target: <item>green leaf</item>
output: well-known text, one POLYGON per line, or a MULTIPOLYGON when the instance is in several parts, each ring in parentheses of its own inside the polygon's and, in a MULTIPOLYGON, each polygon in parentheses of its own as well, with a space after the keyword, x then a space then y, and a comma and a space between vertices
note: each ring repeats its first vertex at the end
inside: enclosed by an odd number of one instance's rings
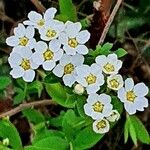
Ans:
POLYGON ((49 136, 51 137, 47 137, 40 140, 34 143, 32 144, 34 145, 25 148, 25 150, 58 150, 62 149, 60 150, 65 150, 69 149, 69 145, 66 140, 58 136, 49 136))
POLYGON ((115 53, 118 57, 119 58, 125 56, 127 53, 127 51, 122 48, 119 48, 119 49, 115 51, 115 53))
POLYGON ((29 94, 32 93, 38 93, 38 97, 40 98, 43 88, 43 86, 41 82, 39 81, 35 81, 33 82, 29 84, 28 83, 27 90, 29 94))
POLYGON ((51 96, 53 100, 57 102, 59 104, 65 107, 72 108, 75 106, 76 99, 76 95, 75 94, 71 95, 66 93, 65 88, 59 83, 55 83, 53 84, 44 84, 46 85, 46 89, 47 93, 51 96))
POLYGON ((85 120, 83 118, 76 116, 75 112, 72 110, 68 110, 64 116, 62 124, 63 128, 63 130, 69 142, 73 140, 73 138, 76 134, 85 124, 85 120))
POLYGON ((11 82, 11 79, 9 77, 5 76, 0 76, 0 90, 4 90, 11 82))
POLYGON ((0 137, 4 138, 8 138, 10 142, 10 147, 11 145, 13 149, 16 150, 22 150, 22 145, 20 137, 18 132, 14 125, 9 121, 7 120, 0 120, 0 137))
POLYGON ((150 137, 148 132, 141 121, 135 116, 130 116, 130 119, 134 127, 136 134, 137 138, 142 142, 146 144, 150 144, 150 137))
POLYGON ((105 134, 97 134, 93 131, 92 126, 92 125, 89 126, 80 131, 76 133, 76 136, 73 142, 72 142, 74 149, 79 150, 88 149, 90 148, 98 142, 104 135, 105 134))
POLYGON ((17 94, 17 95, 14 96, 13 103, 15 105, 22 103, 25 99, 25 95, 24 91, 20 88, 15 88, 15 90, 17 94))
POLYGON ((129 123, 128 118, 125 123, 124 130, 124 143, 127 143, 129 135, 129 123))
POLYGON ((73 22, 77 21, 77 14, 76 9, 72 2, 72 0, 59 0, 60 14, 60 15, 64 16, 63 19, 65 18, 67 19, 63 21, 71 20, 69 21, 75 21, 73 22))
POLYGON ((22 112, 25 117, 31 122, 35 124, 38 124, 45 121, 45 119, 43 115, 38 111, 32 108, 29 108, 22 111, 22 112))
POLYGON ((107 42, 107 43, 104 44, 100 49, 100 53, 104 55, 108 55, 109 54, 111 49, 112 49, 113 45, 113 44, 107 42))

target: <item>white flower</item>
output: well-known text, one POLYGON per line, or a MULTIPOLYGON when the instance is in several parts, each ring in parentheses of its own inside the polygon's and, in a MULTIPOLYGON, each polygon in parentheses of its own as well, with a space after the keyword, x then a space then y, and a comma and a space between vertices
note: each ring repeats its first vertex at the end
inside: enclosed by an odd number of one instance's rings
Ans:
POLYGON ((35 45, 36 41, 33 37, 34 37, 35 31, 33 27, 29 26, 26 29, 25 26, 23 24, 19 23, 18 26, 19 27, 14 28, 14 35, 7 38, 6 41, 7 45, 14 47, 16 51, 19 50, 23 47, 30 47, 28 48, 33 49, 35 45))
POLYGON ((119 112, 116 110, 112 110, 111 115, 108 117, 106 119, 111 122, 114 122, 119 120, 120 116, 119 112))
POLYGON ((52 8, 54 7, 47 9, 45 13, 44 12, 44 16, 43 16, 40 14, 34 11, 29 12, 28 17, 30 19, 23 22, 25 25, 29 25, 33 26, 38 29, 40 29, 44 27, 46 22, 53 19, 57 11, 56 8, 52 8))
POLYGON ((76 72, 75 68, 78 66, 82 65, 84 61, 84 57, 81 55, 77 54, 73 56, 69 56, 65 54, 64 54, 62 58, 60 59, 60 63, 54 68, 53 72, 56 76, 61 77, 63 76, 63 80, 65 85, 71 87, 74 83, 76 81, 75 76, 76 76, 76 72))
POLYGON ((96 94, 90 94, 87 99, 87 103, 84 106, 84 108, 85 114, 91 117, 95 120, 104 119, 102 118, 106 117, 110 116, 112 109, 111 98, 110 96, 105 94, 101 94, 99 95, 95 93, 96 94))
POLYGON ((10 65, 12 69, 10 73, 13 77, 14 78, 18 78, 23 77, 24 81, 28 82, 32 82, 35 76, 35 71, 33 70, 38 68, 38 65, 37 65, 31 60, 32 54, 31 50, 27 48, 22 48, 22 51, 18 52, 19 53, 13 52, 11 53, 9 58, 8 59, 10 65))
POLYGON ((84 87, 80 84, 76 84, 74 88, 74 92, 79 95, 82 95, 84 92, 84 87))
POLYGON ((56 20, 50 20, 52 21, 48 21, 45 23, 45 27, 40 29, 39 31, 40 35, 40 38, 45 41, 49 41, 53 39, 56 39, 64 29, 65 26, 63 22, 56 20))
POLYGON ((100 89, 100 86, 104 84, 104 75, 103 77, 102 72, 100 68, 100 67, 95 64, 90 65, 92 66, 84 65, 80 66, 76 68, 77 74, 76 81, 82 85, 82 86, 86 88, 88 94, 95 93, 100 89))
POLYGON ((148 107, 148 102, 147 98, 144 97, 148 94, 148 92, 149 90, 147 86, 143 83, 139 83, 134 86, 134 82, 132 78, 129 78, 125 80, 125 87, 122 87, 118 92, 118 96, 122 103, 123 101, 125 109, 130 115, 131 115, 136 113, 136 110, 140 111, 144 111, 144 107, 148 107))
POLYGON ((118 90, 123 87, 124 81, 123 83, 123 79, 121 75, 117 74, 118 75, 112 75, 108 77, 107 78, 107 87, 113 90, 118 90))
POLYGON ((34 63, 36 63, 38 65, 42 65, 44 70, 50 71, 51 70, 56 66, 56 61, 60 60, 63 55, 63 50, 60 48, 61 46, 60 42, 56 39, 55 39, 51 41, 50 41, 48 46, 45 42, 41 41, 37 42, 36 46, 35 47, 35 51, 37 51, 33 54, 32 58, 34 63))
POLYGON ((59 37, 60 42, 64 45, 63 48, 65 50, 66 54, 71 55, 75 55, 77 53, 84 55, 88 53, 88 49, 84 44, 88 41, 90 37, 90 33, 86 30, 80 31, 81 29, 81 23, 79 22, 74 23, 69 21, 67 21, 65 25, 66 25, 66 27, 64 31, 64 32, 61 33, 59 37))
POLYGON ((119 70, 122 66, 122 61, 118 60, 117 55, 115 54, 110 54, 106 57, 105 55, 101 55, 96 57, 96 63, 102 67, 102 71, 106 74, 117 74, 119 70))
POLYGON ((107 133, 108 132, 110 128, 110 124, 109 123, 106 119, 101 119, 103 120, 97 120, 93 122, 93 128, 94 132, 101 134, 107 133))

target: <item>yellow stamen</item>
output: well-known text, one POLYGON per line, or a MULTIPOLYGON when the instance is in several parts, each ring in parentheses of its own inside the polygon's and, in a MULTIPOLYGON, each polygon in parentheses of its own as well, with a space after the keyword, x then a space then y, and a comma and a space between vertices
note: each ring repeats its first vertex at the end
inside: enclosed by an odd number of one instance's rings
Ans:
POLYGON ((51 38, 55 37, 57 33, 55 32, 57 31, 53 30, 49 29, 50 30, 47 30, 46 36, 50 38, 51 38))
POLYGON ((70 63, 68 64, 64 67, 64 74, 71 74, 74 70, 74 65, 70 63))
POLYGON ((104 104, 100 103, 102 102, 97 101, 96 103, 91 106, 93 106, 93 110, 96 112, 102 112, 104 107, 104 104))
POLYGON ((46 50, 43 54, 45 61, 48 60, 52 60, 54 56, 54 54, 51 50, 47 49, 49 50, 46 50))
POLYGON ((113 79, 109 81, 110 84, 112 88, 118 88, 119 86, 119 82, 115 79, 113 79))
POLYGON ((96 126, 98 130, 102 128, 105 128, 106 126, 106 122, 103 120, 102 120, 98 122, 96 126))
POLYGON ((22 61, 20 65, 25 71, 30 69, 31 68, 30 61, 27 59, 22 59, 22 61))
POLYGON ((42 19, 38 21, 37 25, 42 27, 43 25, 44 27, 45 22, 45 21, 46 20, 42 19))
POLYGON ((104 64, 104 69, 108 72, 113 72, 115 70, 113 65, 109 63, 108 62, 105 66, 104 64))
POLYGON ((75 39, 77 38, 70 38, 68 41, 68 45, 73 48, 76 48, 78 44, 77 40, 75 39))
POLYGON ((133 102, 134 102, 134 101, 136 97, 135 93, 133 91, 129 91, 126 93, 126 97, 128 101, 133 102))
POLYGON ((29 40, 27 37, 23 37, 19 39, 19 45, 24 46, 26 46, 29 40))
POLYGON ((87 83, 90 85, 90 84, 94 84, 96 81, 97 77, 95 75, 91 74, 89 74, 86 78, 87 83))

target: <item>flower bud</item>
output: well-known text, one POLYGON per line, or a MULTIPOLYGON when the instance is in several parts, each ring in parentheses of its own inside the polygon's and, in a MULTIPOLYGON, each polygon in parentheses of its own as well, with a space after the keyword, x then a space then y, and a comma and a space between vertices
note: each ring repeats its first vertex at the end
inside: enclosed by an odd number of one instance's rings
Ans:
POLYGON ((76 84, 74 88, 74 92, 79 95, 82 95, 84 92, 84 87, 80 84, 76 84))

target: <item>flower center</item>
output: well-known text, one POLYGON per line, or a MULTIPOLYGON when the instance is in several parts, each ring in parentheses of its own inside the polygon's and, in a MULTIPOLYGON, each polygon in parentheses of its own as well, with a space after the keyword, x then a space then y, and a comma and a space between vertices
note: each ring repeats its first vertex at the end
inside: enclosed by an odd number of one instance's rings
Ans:
POLYGON ((55 32, 57 31, 53 30, 49 29, 50 30, 47 30, 46 36, 50 38, 51 38, 55 37, 57 33, 55 32))
POLYGON ((105 128, 106 126, 106 122, 103 120, 102 120, 98 122, 96 126, 98 130, 102 128, 105 128))
POLYGON ((48 60, 52 60, 54 55, 54 53, 50 50, 49 49, 47 50, 43 53, 43 58, 44 56, 45 61, 48 60))
POLYGON ((27 37, 23 37, 19 39, 19 45, 24 46, 26 46, 29 40, 27 37))
POLYGON ((105 66, 104 64, 104 69, 108 72, 112 72, 116 69, 114 69, 114 65, 113 65, 109 63, 108 62, 105 66))
POLYGON ((91 74, 89 74, 86 78, 86 80, 88 84, 88 85, 93 84, 96 82, 97 77, 95 75, 91 74))
POLYGON ((70 38, 68 41, 68 45, 73 48, 76 48, 78 44, 77 40, 75 39, 77 38, 70 38))
POLYGON ((25 71, 30 69, 31 68, 30 63, 31 62, 27 59, 22 59, 22 61, 20 65, 25 71))
POLYGON ((93 106, 93 110, 96 112, 101 112, 101 114, 104 108, 104 104, 100 103, 102 102, 97 101, 96 103, 91 106, 93 106))
POLYGON ((110 84, 112 88, 118 88, 119 86, 119 82, 115 79, 113 79, 109 81, 110 84))
POLYGON ((44 27, 45 22, 45 21, 46 20, 42 19, 38 21, 37 25, 42 27, 43 25, 44 27))
POLYGON ((70 63, 66 65, 65 64, 64 70, 64 74, 71 74, 72 73, 74 69, 74 65, 70 63))
POLYGON ((126 97, 128 101, 133 102, 134 102, 134 101, 136 97, 135 93, 133 91, 129 91, 126 93, 126 97))

